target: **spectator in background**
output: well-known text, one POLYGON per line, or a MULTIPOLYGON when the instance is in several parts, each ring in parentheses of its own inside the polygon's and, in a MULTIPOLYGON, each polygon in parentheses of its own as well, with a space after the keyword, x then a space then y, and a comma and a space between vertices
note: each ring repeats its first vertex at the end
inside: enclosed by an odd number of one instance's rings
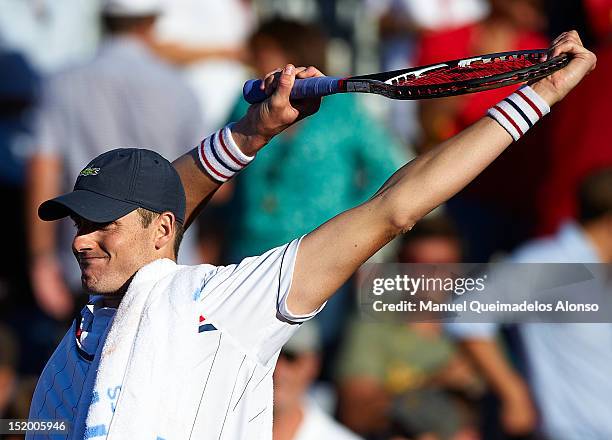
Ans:
MULTIPOLYGON (((385 71, 403 69, 415 65, 415 53, 418 41, 422 33, 455 29, 479 21, 487 15, 487 0, 432 0, 424 2, 419 0, 364 0, 367 12, 377 18, 380 43, 381 70, 385 71)), ((389 103, 391 111, 389 116, 393 129, 397 133, 411 145, 417 140, 419 133, 417 118, 418 103, 407 101, 393 101, 389 103)))
MULTIPOLYGON (((28 63, 24 56, 16 52, 4 51, 0 49, 0 191, 6 206, 17 207, 23 205, 24 149, 31 139, 31 130, 27 116, 37 98, 40 84, 40 78, 28 63)), ((0 222, 0 229, 11 232, 5 236, 5 244, 11 251, 11 257, 4 260, 0 270, 0 320, 14 311, 12 307, 19 300, 19 296, 27 296, 27 257, 24 245, 25 239, 25 223, 22 212, 18 211, 9 216, 3 216, 0 222)))
POLYGON ((440 32, 457 29, 477 22, 485 18, 489 6, 485 0, 436 0, 425 2, 417 0, 365 0, 365 4, 368 11, 378 18, 382 50, 382 66, 384 70, 391 70, 404 68, 414 63, 415 44, 422 32, 440 32))
MULTIPOLYGON (((518 326, 526 362, 528 381, 540 414, 541 424, 538 428, 548 438, 557 440, 600 439, 612 439, 612 399, 612 384, 609 373, 612 362, 612 323, 525 323, 518 326)), ((510 261, 521 263, 612 263, 612 168, 606 168, 587 177, 581 185, 577 199, 579 210, 578 223, 569 222, 554 236, 528 243, 516 251, 510 261)), ((537 419, 527 386, 509 364, 495 342, 497 325, 492 323, 466 324, 448 324, 450 334, 460 340, 501 400, 502 406, 501 421, 507 433, 524 434, 535 429, 537 419)))
POLYGON ((274 387, 274 405, 273 440, 321 440, 325 439, 342 440, 358 440, 359 437, 332 419, 329 415, 322 411, 313 398, 308 396, 309 389, 318 376, 321 362, 320 353, 321 346, 318 328, 315 322, 311 321, 302 324, 293 337, 283 346, 273 375, 274 387))
MULTIPOLYGON (((28 419, 29 408, 37 378, 30 376, 23 376, 18 369, 20 353, 19 343, 14 333, 7 327, 0 323, 0 419, 28 419)), ((24 438, 22 434, 9 435, 6 432, 1 438, 8 440, 15 440, 24 438)))
POLYGON ((0 419, 8 418, 11 414, 10 406, 16 393, 18 377, 17 378, 18 353, 18 348, 16 339, 10 330, 2 325, 0 325, 0 419))
MULTIPOLYGON (((477 439, 471 414, 462 412, 463 405, 452 399, 449 390, 454 390, 472 395, 480 393, 479 381, 452 345, 452 341, 443 334, 441 324, 434 322, 370 322, 355 319, 349 328, 346 342, 341 351, 338 364, 338 379, 340 394, 340 418, 349 428, 369 438, 386 438, 393 435, 400 435, 415 439, 477 439)), ((444 217, 429 217, 416 224, 412 230, 403 236, 403 242, 399 252, 399 262, 418 264, 448 264, 461 262, 461 243, 452 224, 444 217)))
POLYGON ((578 31, 582 40, 586 47, 593 47, 595 35, 594 28, 589 23, 595 21, 604 24, 605 28, 609 28, 610 24, 610 18, 605 12, 607 11, 596 8, 591 8, 590 5, 605 6, 610 4, 610 0, 543 0, 546 14, 549 23, 548 28, 548 34, 551 39, 557 35, 570 29, 578 31), (594 16, 588 12, 595 12, 594 16), (591 10, 587 12, 587 6, 591 10))
MULTIPOLYGON (((417 65, 433 64, 440 61, 463 58, 479 54, 547 47, 547 39, 542 32, 547 24, 541 9, 541 0, 489 0, 490 13, 482 20, 459 27, 428 32, 424 33, 417 49, 417 65)), ((423 102, 422 109, 425 134, 425 147, 448 138, 474 122, 489 108, 491 102, 497 102, 500 96, 506 96, 509 89, 503 88, 486 92, 448 99, 423 102), (435 120, 430 113, 444 111, 435 120), (439 103, 430 107, 424 104, 439 103)))
POLYGON ((94 55, 100 36, 100 29, 98 17, 100 0, 0 0, 0 47, 22 53, 38 73, 47 74, 55 72, 69 65, 82 62, 94 55))
POLYGON ((245 42, 255 25, 255 14, 250 0, 233 0, 213 1, 191 0, 173 0, 167 2, 165 13, 155 25, 155 48, 158 54, 169 61, 181 65, 184 76, 196 94, 203 117, 202 128, 204 133, 209 133, 224 122, 247 77, 246 71, 242 62, 245 42))
MULTIPOLYGON (((73 309, 74 293, 81 291, 80 271, 69 246, 75 231, 69 221, 64 221, 57 231, 54 223, 40 221, 36 211, 41 202, 68 190, 75 178, 91 158, 113 148, 125 146, 151 148, 172 160, 190 146, 196 145, 201 137, 201 120, 197 103, 188 87, 174 70, 155 57, 149 49, 154 23, 161 10, 160 0, 145 0, 138 2, 127 0, 104 0, 102 14, 106 37, 99 54, 91 62, 59 73, 50 78, 44 86, 42 101, 36 115, 34 149, 28 165, 27 190, 27 223, 30 228, 28 246, 31 259, 30 273, 33 290, 40 307, 49 315, 58 320, 68 319, 73 309)), ((187 242, 178 259, 186 263, 198 261, 193 253, 194 245, 193 235, 188 234, 187 242)))
POLYGON ((612 76, 612 0, 585 0, 585 4, 592 29, 590 33, 596 37, 596 43, 593 49, 599 59, 597 69, 580 84, 576 93, 571 95, 556 108, 549 121, 554 130, 550 130, 550 157, 547 161, 547 167, 543 173, 543 184, 538 188, 537 199, 538 234, 554 234, 563 222, 577 217, 577 207, 575 195, 581 181, 594 170, 605 165, 612 166, 612 125, 609 120, 612 91, 610 80, 612 76))
MULTIPOLYGON (((259 253, 309 231, 346 209, 364 201, 379 187, 402 159, 403 149, 384 128, 381 124, 370 117, 353 94, 333 95, 324 100, 317 116, 306 120, 271 141, 270 147, 258 153, 258 160, 252 163, 236 180, 235 206, 240 214, 233 217, 235 223, 229 244, 231 259, 236 260, 259 253)), ((250 39, 249 48, 257 75, 261 76, 289 62, 299 65, 325 66, 326 40, 318 27, 280 19, 275 19, 262 25, 250 39)), ((321 328, 325 355, 337 341, 348 309, 349 289, 346 285, 343 293, 334 295, 318 318, 321 328)), ((248 105, 241 97, 229 120, 237 120, 246 112, 248 105)))
MULTIPOLYGON (((471 185, 447 203, 447 210, 462 235, 469 244, 466 256, 467 261, 486 262, 495 251, 509 250, 530 236, 534 229, 535 195, 534 189, 542 180, 542 164, 546 164, 546 124, 542 124, 530 137, 520 141, 518 146, 504 154, 488 169, 480 177, 477 183, 471 185)), ((486 18, 476 23, 454 29, 424 34, 418 50, 417 64, 422 65, 487 53, 548 47, 546 37, 540 32, 547 23, 541 11, 541 0, 489 0, 490 12, 486 18)), ((420 115, 423 137, 420 150, 426 150, 431 146, 449 138, 478 120, 492 106, 513 91, 507 87, 486 92, 451 98, 420 101, 420 115)))

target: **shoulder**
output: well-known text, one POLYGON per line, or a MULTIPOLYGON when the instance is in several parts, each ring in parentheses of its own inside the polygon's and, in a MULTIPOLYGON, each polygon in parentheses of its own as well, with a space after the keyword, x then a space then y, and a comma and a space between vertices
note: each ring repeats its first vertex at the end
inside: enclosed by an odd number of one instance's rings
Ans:
POLYGON ((66 67, 45 77, 42 82, 42 91, 48 93, 59 94, 69 92, 73 88, 89 78, 96 70, 96 68, 92 61, 84 63, 78 64, 66 67))
POLYGON ((176 265, 176 271, 170 274, 170 276, 177 276, 202 279, 207 279, 217 274, 220 270, 226 268, 223 266, 216 266, 209 264, 200 264, 196 265, 176 265))
POLYGON ((191 277, 197 277, 203 281, 207 288, 213 288, 231 279, 236 285, 245 286, 255 285, 266 280, 273 278, 278 279, 281 273, 280 268, 285 272, 291 272, 291 270, 284 270, 285 265, 289 268, 294 262, 301 241, 301 237, 269 250, 257 256, 246 257, 238 263, 222 266, 214 266, 206 264, 194 266, 181 266, 179 270, 191 277))

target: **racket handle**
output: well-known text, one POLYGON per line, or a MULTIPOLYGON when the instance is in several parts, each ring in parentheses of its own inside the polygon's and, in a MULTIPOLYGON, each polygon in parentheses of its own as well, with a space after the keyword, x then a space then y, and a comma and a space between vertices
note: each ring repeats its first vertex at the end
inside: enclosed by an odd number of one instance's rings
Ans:
MULTIPOLYGON (((296 79, 290 95, 291 99, 300 99, 325 96, 340 92, 339 83, 340 78, 332 77, 315 77, 317 78, 296 79)), ((243 89, 243 96, 246 101, 251 104, 262 102, 268 97, 260 87, 262 80, 250 80, 245 83, 243 89)))

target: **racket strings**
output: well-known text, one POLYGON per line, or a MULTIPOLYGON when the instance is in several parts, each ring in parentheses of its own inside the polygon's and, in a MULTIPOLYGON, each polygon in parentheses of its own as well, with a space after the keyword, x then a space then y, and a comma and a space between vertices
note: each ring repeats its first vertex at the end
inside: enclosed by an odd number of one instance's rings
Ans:
POLYGON ((514 58, 499 59, 487 62, 474 62, 466 66, 457 66, 449 68, 445 68, 425 73, 418 77, 410 76, 393 80, 392 84, 398 86, 417 86, 438 85, 483 78, 505 73, 532 66, 538 63, 537 57, 512 57, 514 58))

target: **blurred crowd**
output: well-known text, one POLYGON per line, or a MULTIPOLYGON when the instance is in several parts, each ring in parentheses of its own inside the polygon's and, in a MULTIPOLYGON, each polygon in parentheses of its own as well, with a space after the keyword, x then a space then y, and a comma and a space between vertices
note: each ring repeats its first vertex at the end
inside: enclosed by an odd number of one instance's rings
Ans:
MULTIPOLYGON (((70 189, 76 177, 91 158, 116 146, 152 148, 172 161, 223 124, 241 118, 248 106, 241 96, 243 82, 289 63, 316 66, 328 74, 347 76, 433 63, 477 54, 546 47, 559 32, 577 28, 586 46, 598 55, 598 68, 528 136, 511 147, 471 185, 379 253, 377 262, 446 263, 499 261, 612 263, 612 124, 608 123, 612 95, 612 0, 13 0, 0 0, 0 186, 7 211, 1 219, 7 253, 0 268, 0 418, 26 418, 36 379, 56 345, 87 300, 80 287, 79 271, 69 246, 74 230, 70 222, 48 224, 37 219, 38 204, 70 189)), ((356 439, 472 440, 483 439, 612 439, 612 324, 443 325, 436 323, 371 323, 359 318, 354 280, 342 287, 313 323, 304 324, 280 355, 275 374, 274 439, 356 439)), ((367 199, 404 162, 468 127, 511 91, 512 87, 471 95, 418 102, 390 101, 376 96, 348 94, 326 97, 318 114, 274 139, 248 168, 215 194, 184 241, 178 263, 229 264, 282 244, 309 231, 335 215, 367 199)))

